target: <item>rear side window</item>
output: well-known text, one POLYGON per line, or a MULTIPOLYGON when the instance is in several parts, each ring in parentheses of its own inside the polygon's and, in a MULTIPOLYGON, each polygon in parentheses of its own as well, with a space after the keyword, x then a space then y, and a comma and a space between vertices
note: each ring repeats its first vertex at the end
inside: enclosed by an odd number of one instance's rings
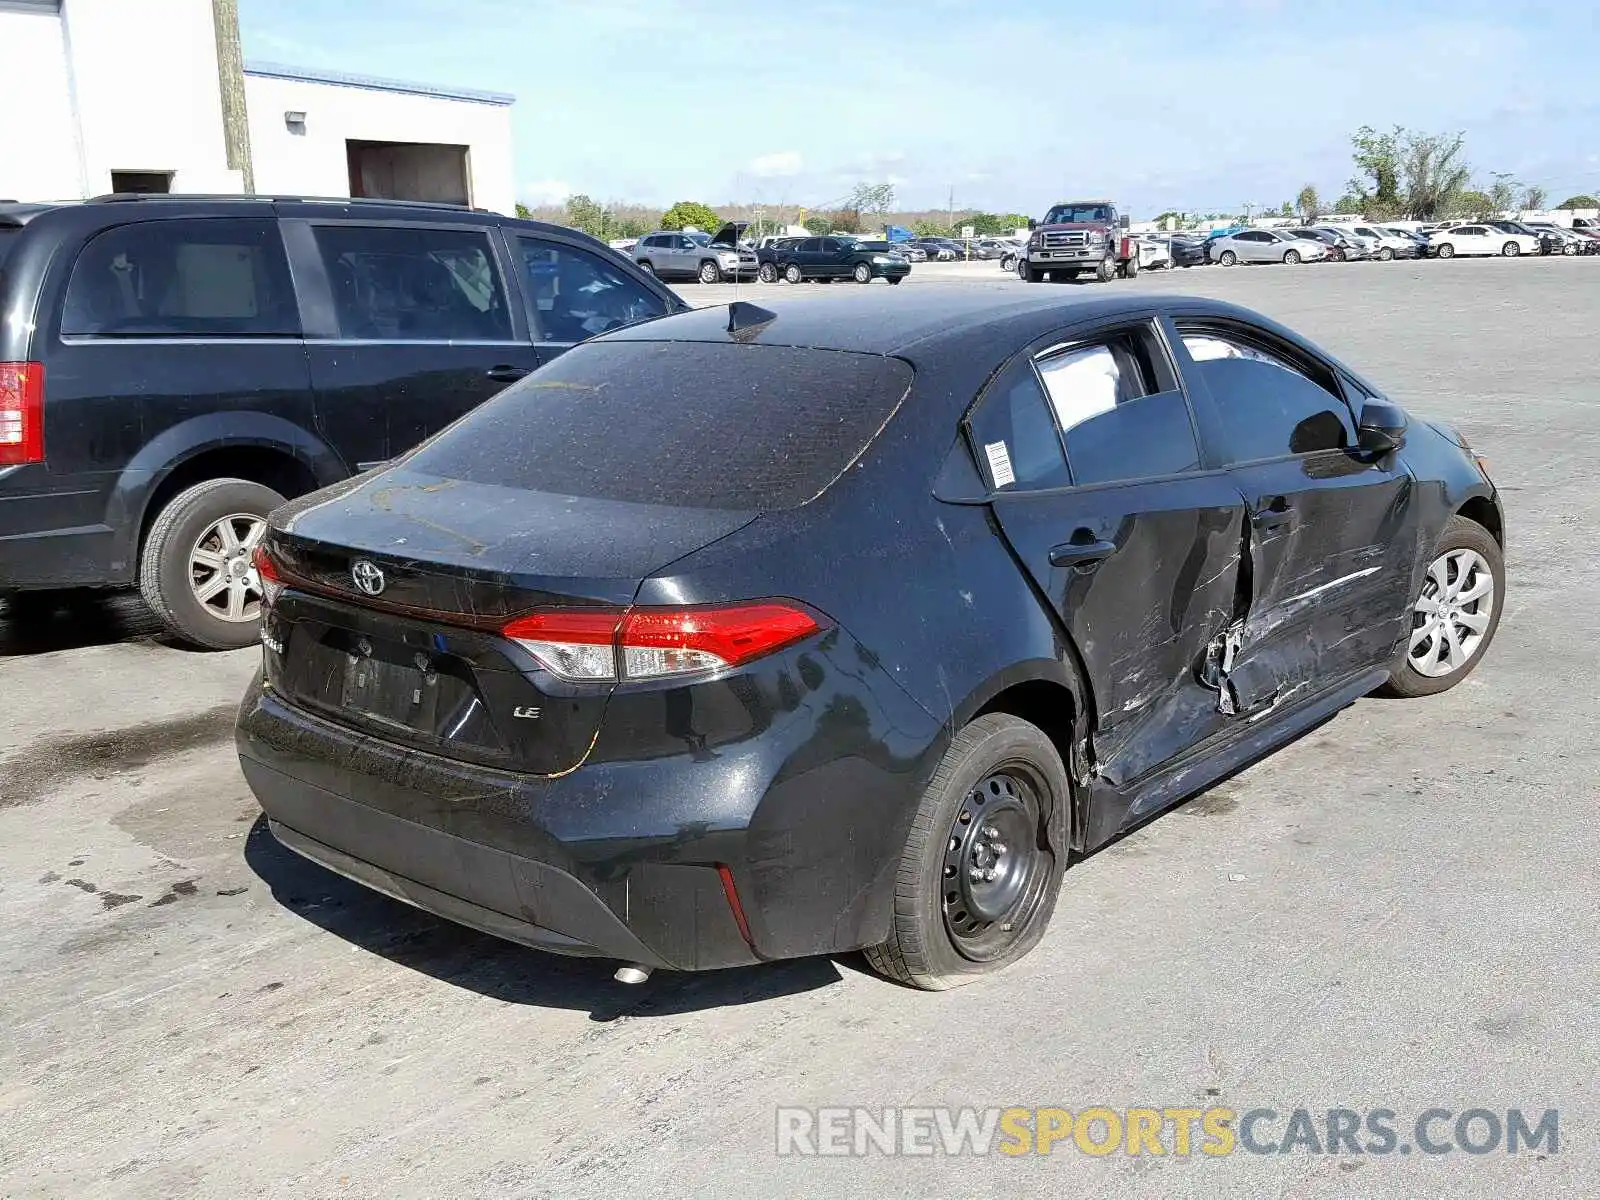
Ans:
POLYGON ((481 406, 410 458, 410 467, 439 476, 513 488, 636 503, 762 511, 796 507, 816 498, 858 458, 897 409, 914 375, 904 360, 866 354, 786 347, 724 343, 601 341, 580 345, 481 406))
POLYGON ((666 304, 618 267, 600 256, 565 244, 522 236, 519 245, 530 297, 535 308, 534 339, 547 342, 577 342, 617 327, 664 314, 666 304))
POLYGON ((1238 462, 1342 449, 1354 444, 1354 427, 1349 408, 1334 390, 1339 386, 1331 374, 1322 383, 1312 378, 1313 369, 1245 336, 1220 330, 1184 330, 1182 339, 1220 413, 1228 440, 1231 460, 1238 462))
POLYGON ((968 428, 974 451, 994 491, 1027 490, 1067 486, 1071 482, 1060 438, 1045 395, 1030 363, 1024 360, 1005 370, 990 386, 969 419, 968 428))
POLYGON ((276 221, 265 219, 188 219, 141 222, 105 230, 87 243, 73 266, 62 313, 61 334, 68 336, 129 337, 220 337, 299 336, 298 310, 276 221))
POLYGON ((512 336, 511 318, 487 230, 339 224, 316 226, 315 239, 326 268, 334 303, 340 337, 367 340, 424 341, 509 341, 512 336))
POLYGON ((1199 469, 1199 453, 1186 401, 1164 352, 1145 328, 1064 349, 1039 359, 1038 368, 1064 436, 1073 483, 1085 485, 1176 474, 1199 469))

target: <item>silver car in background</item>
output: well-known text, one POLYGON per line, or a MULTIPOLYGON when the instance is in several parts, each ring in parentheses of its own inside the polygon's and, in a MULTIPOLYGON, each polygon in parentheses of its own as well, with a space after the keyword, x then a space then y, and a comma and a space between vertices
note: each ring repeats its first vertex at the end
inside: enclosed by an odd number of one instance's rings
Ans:
POLYGON ((1328 253, 1327 246, 1320 242, 1298 238, 1277 230, 1247 229, 1213 241, 1209 251, 1212 261, 1224 266, 1231 266, 1237 263, 1279 263, 1294 265, 1302 262, 1322 260, 1328 253))

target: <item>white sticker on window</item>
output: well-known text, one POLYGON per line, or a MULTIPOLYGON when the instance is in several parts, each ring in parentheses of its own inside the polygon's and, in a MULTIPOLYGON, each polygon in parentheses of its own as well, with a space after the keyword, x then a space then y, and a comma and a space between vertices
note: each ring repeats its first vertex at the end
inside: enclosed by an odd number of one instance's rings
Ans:
POLYGON ((1005 442, 1002 440, 985 444, 985 452, 991 469, 994 485, 998 488, 1012 485, 1016 481, 1008 449, 1005 442))

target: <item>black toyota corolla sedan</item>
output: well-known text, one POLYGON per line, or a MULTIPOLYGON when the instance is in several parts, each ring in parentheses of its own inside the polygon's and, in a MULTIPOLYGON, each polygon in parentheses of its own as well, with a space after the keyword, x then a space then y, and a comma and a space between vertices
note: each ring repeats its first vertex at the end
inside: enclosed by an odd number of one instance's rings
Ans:
POLYGON ((570 351, 383 470, 296 501, 276 512, 256 562, 266 594, 264 672, 243 701, 237 737, 243 769, 281 843, 337 872, 466 925, 550 951, 620 960, 619 978, 861 949, 883 974, 926 988, 950 987, 1019 959, 1041 939, 1069 862, 1378 688, 1413 697, 1449 689, 1482 660, 1503 609, 1502 507, 1481 462, 1454 429, 1408 415, 1378 387, 1288 330, 1252 312, 1205 299, 928 288, 927 292, 702 309, 611 334, 570 351))

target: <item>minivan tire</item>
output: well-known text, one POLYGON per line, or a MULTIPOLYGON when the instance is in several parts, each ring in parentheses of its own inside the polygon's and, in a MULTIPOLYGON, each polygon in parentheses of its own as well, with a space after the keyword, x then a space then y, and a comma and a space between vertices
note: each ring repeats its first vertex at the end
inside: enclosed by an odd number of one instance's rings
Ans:
POLYGON ((240 479, 227 478, 204 481, 176 494, 156 516, 145 539, 140 559, 139 586, 147 605, 173 635, 190 644, 213 650, 238 649, 252 644, 259 638, 259 595, 255 604, 256 615, 246 620, 230 620, 211 611, 198 597, 193 582, 192 558, 201 537, 228 517, 258 517, 264 525, 267 514, 285 502, 285 497, 263 485, 240 479))
MULTIPOLYGON (((1069 778, 1053 742, 1036 726, 1011 714, 993 713, 977 717, 954 737, 915 811, 896 873, 889 937, 864 951, 869 964, 883 976, 925 990, 947 990, 973 981, 1019 960, 1037 945, 1054 911, 1067 863, 1065 830, 1071 806, 1069 778), (971 828, 975 833, 992 834, 967 820, 969 806, 981 814, 984 785, 997 778, 1017 778, 1031 807, 1022 810, 1035 825, 1029 844, 1003 848, 1027 857, 1027 869, 1012 906, 986 926, 980 955, 960 945, 957 930, 969 915, 963 910, 953 917, 945 911, 953 892, 963 904, 965 889, 949 875, 955 828, 971 828)), ((1019 805, 1014 804, 1009 828, 1015 828, 1019 805)), ((957 854, 965 864, 965 847, 957 854)))

